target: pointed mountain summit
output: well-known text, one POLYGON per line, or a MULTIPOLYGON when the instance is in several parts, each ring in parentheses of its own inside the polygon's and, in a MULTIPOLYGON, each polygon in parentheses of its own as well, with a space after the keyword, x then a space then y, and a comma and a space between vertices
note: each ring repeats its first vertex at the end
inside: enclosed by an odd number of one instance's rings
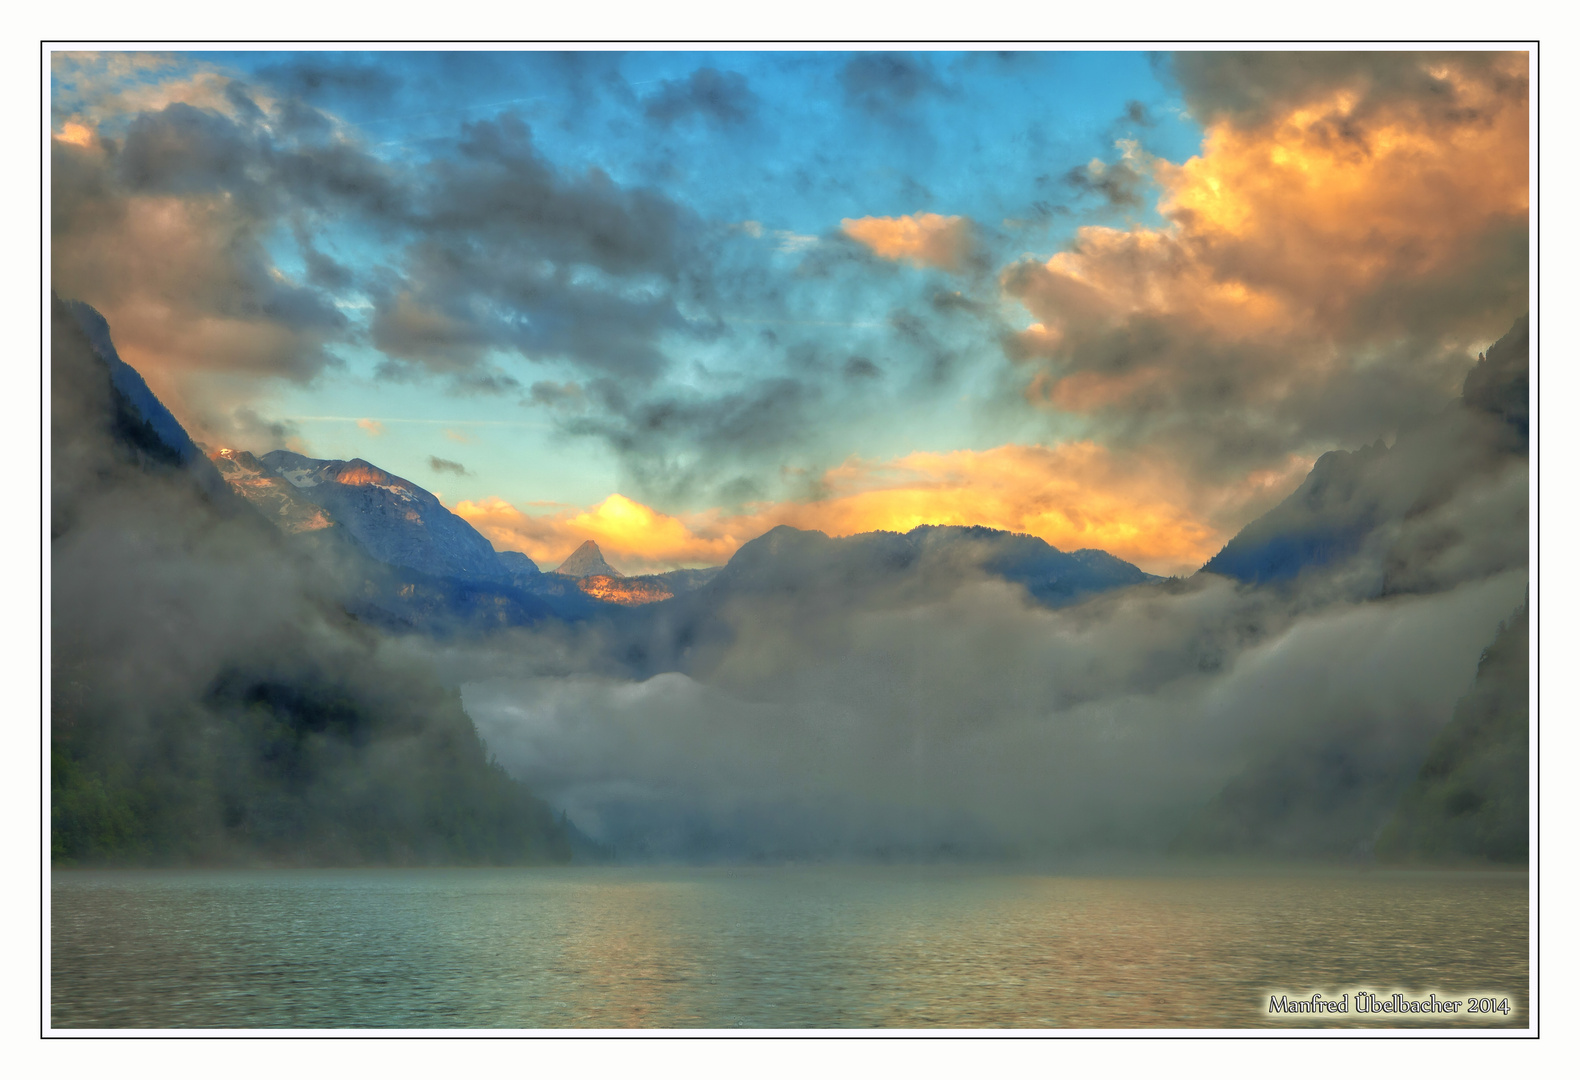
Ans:
POLYGON ((554 572, 568 577, 583 578, 594 576, 623 577, 624 575, 610 566, 604 559, 599 548, 594 541, 589 540, 585 542, 563 563, 554 572))

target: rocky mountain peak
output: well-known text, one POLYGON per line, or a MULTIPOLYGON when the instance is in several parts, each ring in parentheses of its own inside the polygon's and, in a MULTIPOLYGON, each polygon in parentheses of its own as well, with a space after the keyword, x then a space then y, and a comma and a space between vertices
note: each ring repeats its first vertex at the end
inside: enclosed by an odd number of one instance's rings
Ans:
POLYGON ((595 541, 587 540, 565 561, 554 572, 568 577, 581 578, 596 576, 619 578, 624 576, 605 561, 595 541))

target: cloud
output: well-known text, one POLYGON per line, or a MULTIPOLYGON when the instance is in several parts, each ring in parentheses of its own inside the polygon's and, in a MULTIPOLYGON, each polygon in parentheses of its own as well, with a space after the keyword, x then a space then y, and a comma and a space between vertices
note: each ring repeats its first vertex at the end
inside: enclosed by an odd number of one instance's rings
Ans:
MULTIPOLYGON (((755 508, 754 519, 764 525, 784 523, 840 535, 877 530, 906 531, 920 524, 980 525, 1038 536, 1060 550, 1101 549, 1156 573, 1190 573, 1220 548, 1242 521, 1274 503, 1296 485, 1309 467, 1308 459, 1291 459, 1280 469, 1255 472, 1220 488, 1197 484, 1161 455, 1140 453, 1117 455, 1090 441, 1049 446, 1006 445, 988 450, 913 454, 885 463, 853 461, 825 472, 820 482, 825 495, 817 500, 755 508)), ((737 523, 732 531, 750 532, 737 523)))
POLYGON ((782 524, 841 536, 878 530, 905 532, 921 524, 980 525, 1038 536, 1063 551, 1097 548, 1160 574, 1192 573, 1222 547, 1243 521, 1270 507, 1297 485, 1311 465, 1310 459, 1290 458, 1280 469, 1260 470, 1224 486, 1202 486, 1161 455, 1115 455, 1091 442, 1050 447, 1007 445, 989 450, 913 454, 888 462, 849 461, 820 475, 812 499, 752 503, 738 513, 716 508, 673 517, 617 494, 587 512, 568 509, 547 515, 527 515, 499 498, 460 503, 453 509, 503 550, 522 550, 537 561, 553 562, 587 539, 595 540, 614 563, 661 570, 680 565, 721 565, 742 544, 782 524))
POLYGON ((723 127, 740 126, 750 120, 758 106, 757 97, 750 89, 744 76, 737 72, 721 72, 708 66, 698 69, 685 79, 661 81, 660 90, 643 100, 644 115, 666 128, 686 118, 696 117, 723 127))
POLYGON ((442 431, 445 438, 459 443, 467 444, 474 443, 477 441, 475 436, 467 432, 447 428, 442 431))
MULTIPOLYGON (((354 128, 292 96, 309 90, 337 99, 375 90, 355 63, 333 78, 323 65, 297 64, 272 70, 282 81, 270 94, 219 72, 170 59, 118 54, 56 59, 54 103, 77 102, 58 117, 52 147, 52 285, 59 295, 87 300, 110 319, 124 355, 187 422, 203 433, 223 432, 225 414, 258 394, 258 379, 311 380, 340 361, 332 345, 369 342, 386 355, 385 377, 439 377, 460 393, 505 393, 520 385, 506 366, 515 358, 564 360, 603 373, 651 381, 668 367, 660 336, 694 329, 677 305, 682 294, 697 312, 706 309, 708 272, 695 255, 700 224, 692 213, 653 189, 623 187, 598 169, 563 173, 539 155, 526 124, 508 112, 430 141, 433 153, 420 159, 382 156, 354 128), (348 229, 361 249, 354 261, 334 254, 348 229), (237 376, 220 398, 205 371, 237 376), (288 270, 293 253, 305 271, 288 270)), ((705 315, 697 333, 716 332, 705 315)))
POLYGON ((686 278, 691 295, 697 295, 692 239, 700 230, 693 214, 655 190, 621 187, 595 167, 578 176, 563 175, 539 154, 527 124, 507 112, 497 118, 463 125, 452 155, 437 158, 409 191, 408 223, 416 235, 404 250, 399 280, 374 290, 373 341, 386 355, 440 374, 476 369, 491 351, 512 352, 531 359, 564 358, 598 371, 650 381, 668 366, 657 339, 665 332, 684 332, 690 325, 677 308, 675 293, 686 278))
POLYGON ((278 379, 305 382, 339 362, 327 347, 347 336, 351 324, 329 291, 280 271, 267 247, 272 231, 293 213, 302 218, 339 203, 338 187, 376 174, 377 168, 329 147, 277 140, 267 134, 258 115, 238 109, 231 94, 222 109, 176 101, 161 108, 108 117, 90 141, 53 139, 51 210, 52 286, 59 295, 86 300, 107 316, 122 354, 198 435, 227 444, 233 434, 225 417, 255 401, 255 380, 278 379), (203 379, 202 374, 224 374, 227 380, 203 379))
POLYGON ((177 54, 146 52, 51 52, 51 112, 56 126, 69 117, 91 128, 134 114, 159 111, 171 104, 179 103, 229 114, 239 111, 237 104, 226 92, 232 81, 213 66, 177 54))
POLYGON ((1367 62, 1288 58, 1300 78, 1272 74, 1285 53, 1253 62, 1231 57, 1221 77, 1208 59, 1184 58, 1188 99, 1209 121, 1201 153, 1181 164, 1137 157, 1161 189, 1162 227, 1082 227, 1070 247, 1047 260, 1012 263, 1001 275, 1004 292, 1024 305, 1037 322, 1008 339, 1008 354, 1027 367, 1027 397, 1051 408, 1084 415, 1111 440, 1169 445, 1203 469, 1237 469, 1293 452, 1368 442, 1443 408, 1455 393, 1474 344, 1497 337, 1528 304, 1528 111, 1523 57, 1471 59, 1377 53, 1367 62), (1253 72, 1274 79, 1268 95, 1256 98, 1248 89, 1253 72))
POLYGON ((348 99, 369 102, 388 102, 402 87, 402 80, 394 74, 388 64, 364 62, 339 54, 330 63, 317 56, 298 57, 285 62, 258 68, 258 77, 279 89, 282 94, 303 99, 348 99))
POLYGON ((865 356, 851 356, 844 366, 843 373, 847 379, 876 379, 882 377, 882 369, 865 356))
POLYGON ((813 235, 796 233, 790 230, 776 230, 773 234, 777 242, 776 250, 782 253, 794 254, 806 251, 818 245, 820 239, 813 235))
POLYGON ((1434 126, 1477 119, 1466 112, 1477 107, 1459 95, 1462 81, 1524 95, 1527 68, 1523 54, 1488 52, 1221 52, 1176 52, 1168 67, 1184 91, 1192 113, 1208 125, 1230 119, 1243 128, 1276 123, 1287 113, 1342 94, 1347 100, 1346 112, 1364 121, 1405 103, 1434 126))
POLYGON ((361 418, 356 421, 356 426, 372 437, 378 437, 383 435, 385 430, 383 424, 376 420, 368 418, 361 418))
POLYGON ((925 58, 907 54, 889 53, 863 53, 855 56, 842 68, 838 76, 847 105, 875 116, 889 116, 913 104, 925 96, 945 93, 946 88, 925 58))
POLYGON ((1064 177, 1066 184, 1084 193, 1096 194, 1102 197, 1108 206, 1115 208, 1139 208, 1142 204, 1142 191, 1146 181, 1146 156, 1140 151, 1139 144, 1131 140, 1121 140, 1116 144, 1122 151, 1121 160, 1110 164, 1094 158, 1085 166, 1071 169, 1064 177))
POLYGON ((650 391, 610 378, 598 378, 583 388, 592 407, 581 413, 570 410, 575 399, 545 398, 567 406, 559 424, 567 434, 600 438, 618 454, 630 475, 645 490, 671 498, 694 493, 694 489, 749 468, 781 465, 785 448, 801 446, 820 419, 826 390, 815 374, 801 373, 796 377, 783 376, 743 379, 705 389, 660 387, 650 391))
POLYGON ((905 259, 917 266, 930 266, 954 272, 959 271, 975 249, 971 220, 959 215, 943 216, 933 212, 895 217, 842 218, 841 226, 844 233, 882 258, 893 260, 905 259))
POLYGON ((437 473, 450 473, 462 476, 469 475, 468 471, 463 464, 436 456, 430 456, 428 460, 430 468, 437 473))
POLYGON ((684 565, 714 565, 724 563, 744 539, 698 535, 682 520, 666 515, 616 493, 588 510, 562 510, 554 514, 528 515, 496 496, 476 501, 462 500, 451 509, 489 539, 499 550, 521 551, 543 566, 558 564, 588 539, 597 542, 606 559, 626 573, 638 573, 665 570, 684 565))
POLYGON ((585 400, 581 385, 573 382, 562 383, 544 380, 533 383, 530 388, 529 397, 533 404, 555 408, 576 408, 581 406, 585 400))
MULTIPOLYGON (((596 641, 612 664, 523 672, 524 639, 448 661, 479 727, 498 756, 630 858, 1024 856, 1159 852, 1236 775, 1268 778, 1257 763, 1296 762, 1304 855, 1352 850, 1376 831, 1356 815, 1379 797, 1376 778, 1409 777, 1476 672, 1476 657, 1524 596, 1528 478, 1507 396, 1486 387, 1392 448, 1332 457, 1280 516, 1340 522, 1359 517, 1370 529, 1355 554, 1272 588, 1252 588, 1212 574, 1118 591, 1050 612, 961 561, 912 563, 903 588, 842 587, 839 568, 816 577, 769 575, 772 587, 725 589, 696 604, 685 599, 596 641)), ((879 468, 857 462, 825 480, 831 493, 809 513, 870 510, 851 499, 871 492, 1001 494, 1012 486, 993 474, 1038 459, 1052 491, 1074 474, 1107 493, 1144 471, 1118 463, 1111 478, 1078 447, 1005 448, 976 461, 901 460, 879 468)), ((1488 383, 1518 384, 1517 363, 1508 355, 1483 370, 1488 383)), ((1153 462, 1152 488, 1176 490, 1176 462, 1153 462)), ((758 547, 779 549, 778 566, 794 565, 792 537, 758 547)), ((870 565, 871 553, 833 564, 846 570, 870 565)), ((1268 785, 1274 803, 1288 793, 1276 775, 1268 785)), ((1519 328, 1498 349, 1519 347, 1519 328)))
POLYGON ((1188 818, 1231 777, 1249 746, 1268 746, 1332 727, 1335 717, 1397 733, 1405 756, 1420 746, 1419 733, 1445 721, 1495 626, 1520 601, 1521 575, 1506 575, 1438 596, 1367 605, 1329 605, 1301 617, 1218 578, 1173 592, 1145 587, 1052 613, 1022 604, 1006 585, 967 578, 944 596, 900 605, 809 606, 806 597, 759 595, 726 614, 728 633, 693 666, 636 681, 599 674, 523 674, 524 641, 502 646, 496 656, 451 654, 448 669, 492 751, 511 769, 629 857, 736 858, 1004 855, 1043 857, 1084 852, 1160 852, 1188 818))

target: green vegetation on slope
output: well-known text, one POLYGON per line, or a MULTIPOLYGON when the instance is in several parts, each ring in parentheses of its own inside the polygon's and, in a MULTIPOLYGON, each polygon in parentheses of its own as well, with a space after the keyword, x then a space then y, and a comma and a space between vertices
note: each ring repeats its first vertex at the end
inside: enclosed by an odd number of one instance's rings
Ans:
POLYGON ((459 700, 430 682, 383 671, 384 689, 374 691, 362 680, 336 683, 302 665, 284 679, 234 675, 201 700, 134 714, 85 704, 101 698, 89 664, 56 671, 52 748, 52 856, 58 865, 91 863, 169 865, 248 863, 314 865, 506 864, 569 860, 570 849, 563 821, 489 760, 459 700))

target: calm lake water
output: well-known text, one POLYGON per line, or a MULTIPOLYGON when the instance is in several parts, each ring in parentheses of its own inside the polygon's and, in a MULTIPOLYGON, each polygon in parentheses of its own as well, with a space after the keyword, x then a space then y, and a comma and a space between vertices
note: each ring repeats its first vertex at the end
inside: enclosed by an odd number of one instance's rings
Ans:
MULTIPOLYGON (((1267 1015, 1269 991, 1308 996, 1365 987, 1381 992, 1506 995, 1512 1014, 1497 1026, 1526 1027, 1528 892, 1525 874, 1351 872, 1281 876, 1063 877, 972 870, 820 867, 756 869, 563 869, 394 871, 55 872, 52 879, 51 1016, 56 1028, 1081 1028, 1297 1026, 1267 1015)), ((1344 1026, 1389 1026, 1348 1016, 1344 1026)))

